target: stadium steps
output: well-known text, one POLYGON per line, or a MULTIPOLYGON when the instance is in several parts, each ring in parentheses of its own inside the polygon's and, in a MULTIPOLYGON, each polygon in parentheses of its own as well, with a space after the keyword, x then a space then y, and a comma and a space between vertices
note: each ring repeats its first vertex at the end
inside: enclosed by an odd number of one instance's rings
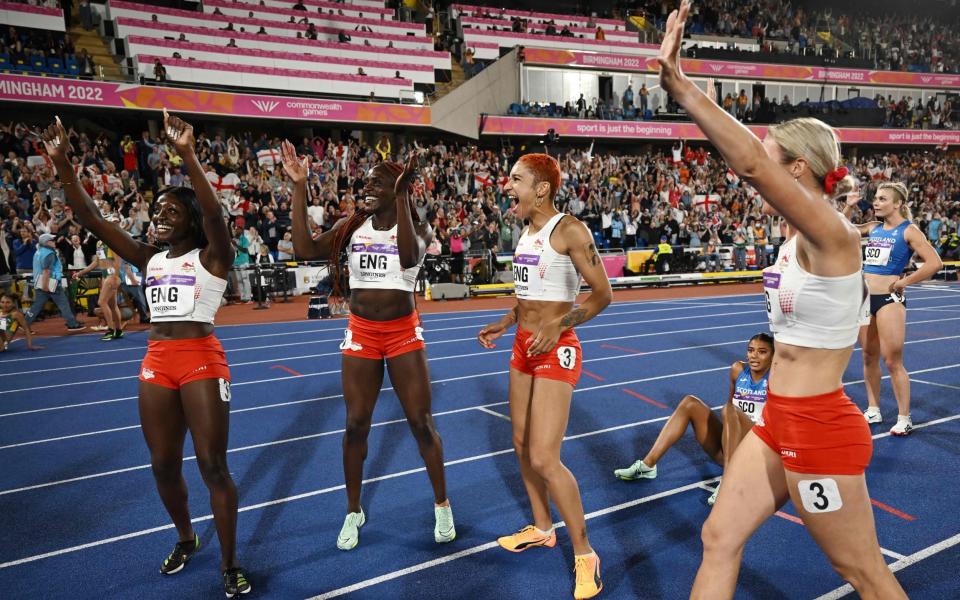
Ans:
POLYGON ((102 79, 107 80, 121 81, 126 80, 114 56, 109 50, 106 43, 96 30, 86 31, 81 26, 72 25, 67 33, 72 39, 78 54, 80 50, 85 48, 98 67, 98 78, 100 78, 100 71, 102 67, 102 79))
POLYGON ((438 83, 435 91, 431 98, 431 102, 435 103, 458 87, 466 81, 465 74, 460 64, 456 60, 451 60, 451 81, 438 83))

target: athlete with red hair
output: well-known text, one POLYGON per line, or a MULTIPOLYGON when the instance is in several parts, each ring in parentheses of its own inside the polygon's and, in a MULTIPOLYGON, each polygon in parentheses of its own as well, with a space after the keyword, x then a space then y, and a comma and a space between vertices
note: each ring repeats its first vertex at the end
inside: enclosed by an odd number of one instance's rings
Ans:
POLYGON ((535 546, 552 547, 557 543, 548 502, 552 498, 570 533, 575 556, 575 598, 592 598, 602 590, 598 557, 589 543, 577 481, 560 460, 560 448, 568 421, 572 395, 582 369, 581 347, 573 327, 598 315, 611 301, 612 291, 589 229, 574 217, 559 212, 553 202, 562 180, 558 162, 546 154, 526 154, 514 165, 503 191, 518 200, 517 215, 530 223, 519 240, 513 260, 516 306, 499 321, 480 330, 478 340, 487 349, 514 324, 518 325, 510 361, 509 399, 514 445, 533 514, 533 524, 497 541, 505 549, 517 553, 535 546), (578 308, 573 307, 580 288, 581 275, 592 291, 578 308))
POLYGON ((337 222, 331 230, 312 240, 306 207, 310 158, 298 159, 294 147, 285 141, 282 148, 283 167, 294 184, 292 221, 294 250, 300 258, 328 260, 335 295, 341 289, 341 253, 345 251, 349 262, 350 316, 342 345, 342 384, 347 413, 343 447, 343 463, 347 494, 347 514, 336 545, 343 551, 356 547, 366 517, 360 505, 362 474, 373 410, 383 383, 384 363, 424 460, 434 494, 435 542, 451 542, 456 536, 452 512, 446 494, 442 447, 431 413, 431 389, 424 341, 414 298, 414 286, 427 248, 435 236, 429 224, 420 221, 408 193, 416 171, 416 157, 412 157, 406 167, 384 160, 369 171, 361 200, 352 215, 337 222))

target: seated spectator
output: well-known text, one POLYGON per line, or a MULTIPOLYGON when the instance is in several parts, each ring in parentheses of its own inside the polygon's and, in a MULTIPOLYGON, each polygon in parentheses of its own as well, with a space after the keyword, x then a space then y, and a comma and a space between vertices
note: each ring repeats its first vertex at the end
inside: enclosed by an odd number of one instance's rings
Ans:
POLYGON ((167 82, 167 72, 165 67, 161 63, 160 59, 155 59, 153 72, 156 82, 167 82))

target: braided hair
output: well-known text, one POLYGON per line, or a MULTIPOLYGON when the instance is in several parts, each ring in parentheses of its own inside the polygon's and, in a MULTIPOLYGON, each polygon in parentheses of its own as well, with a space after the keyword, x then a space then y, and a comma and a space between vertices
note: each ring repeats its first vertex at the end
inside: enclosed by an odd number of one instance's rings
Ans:
MULTIPOLYGON (((332 288, 331 295, 337 297, 344 297, 343 274, 343 266, 346 258, 342 256, 352 236, 372 215, 355 210, 353 214, 348 217, 346 222, 335 231, 332 243, 329 266, 332 288)), ((404 169, 401 164, 390 161, 382 161, 372 169, 382 167, 394 183, 400 176, 404 169)), ((410 207, 411 214, 415 223, 420 223, 420 219, 416 211, 416 204, 408 192, 406 197, 410 207)))

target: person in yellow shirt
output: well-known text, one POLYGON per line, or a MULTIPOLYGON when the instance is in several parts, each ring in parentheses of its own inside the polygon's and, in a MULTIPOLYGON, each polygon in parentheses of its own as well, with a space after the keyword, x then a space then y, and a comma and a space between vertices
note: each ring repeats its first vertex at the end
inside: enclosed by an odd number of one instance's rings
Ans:
POLYGON ((391 146, 390 142, 388 138, 384 136, 377 143, 375 148, 378 153, 384 161, 388 160, 390 155, 391 150, 391 146))

